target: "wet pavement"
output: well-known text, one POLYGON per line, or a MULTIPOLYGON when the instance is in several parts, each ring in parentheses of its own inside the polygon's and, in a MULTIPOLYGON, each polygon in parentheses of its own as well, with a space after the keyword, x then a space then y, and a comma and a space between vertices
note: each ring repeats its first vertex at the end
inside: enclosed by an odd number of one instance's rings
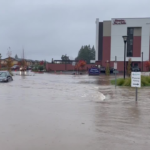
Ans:
POLYGON ((0 148, 3 150, 126 150, 124 149, 136 150, 149 149, 150 145, 150 88, 145 88, 139 89, 139 93, 138 102, 135 102, 135 89, 129 88, 119 88, 115 89, 115 87, 109 84, 109 79, 104 76, 98 77, 83 75, 76 76, 72 75, 39 74, 33 74, 30 76, 24 76, 14 75, 14 82, 4 83, 0 83, 0 148))

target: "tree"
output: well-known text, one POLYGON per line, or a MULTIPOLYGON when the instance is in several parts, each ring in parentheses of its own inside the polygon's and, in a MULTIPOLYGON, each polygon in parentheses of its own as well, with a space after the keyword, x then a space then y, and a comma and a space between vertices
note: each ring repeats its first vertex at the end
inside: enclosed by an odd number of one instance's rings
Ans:
POLYGON ((11 69, 12 65, 13 65, 13 61, 11 57, 11 51, 8 51, 7 56, 8 54, 8 57, 6 61, 7 63, 7 69, 10 73, 11 69))
POLYGON ((83 69, 86 64, 87 63, 83 60, 81 60, 76 64, 75 69, 76 70, 78 70, 79 71, 81 67, 82 71, 83 69))
POLYGON ((18 59, 18 57, 19 56, 15 55, 15 59, 18 59))
POLYGON ((106 69, 105 73, 106 71, 106 75, 110 75, 110 71, 109 64, 107 61, 106 69))
POLYGON ((61 58, 63 60, 70 60, 69 57, 69 55, 68 57, 65 53, 65 55, 62 55, 61 58))
POLYGON ((150 61, 146 61, 145 64, 146 69, 147 67, 147 71, 150 71, 150 61))
POLYGON ((130 57, 128 61, 127 72, 127 73, 130 78, 131 72, 131 59, 130 57))
POLYGON ((83 60, 87 62, 85 63, 90 63, 90 60, 95 60, 95 50, 94 45, 91 49, 90 45, 84 45, 86 46, 82 46, 78 53, 78 55, 76 59, 77 60, 83 60))
POLYGON ((43 66, 38 66, 38 68, 41 72, 44 68, 43 66))

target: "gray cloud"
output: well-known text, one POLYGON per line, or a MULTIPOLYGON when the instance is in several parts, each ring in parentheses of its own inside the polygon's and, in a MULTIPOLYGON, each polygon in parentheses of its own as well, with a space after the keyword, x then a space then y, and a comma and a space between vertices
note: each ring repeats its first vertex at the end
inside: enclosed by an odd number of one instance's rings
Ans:
POLYGON ((0 53, 2 53, 3 57, 7 57, 7 50, 9 46, 11 47, 12 55, 18 54, 18 56, 21 56, 23 46, 25 50, 25 57, 33 59, 45 59, 50 61, 52 58, 56 59, 60 59, 62 54, 66 54, 73 58, 77 56, 78 51, 82 45, 86 45, 88 44, 95 45, 95 19, 98 18, 101 20, 109 20, 116 17, 149 17, 146 15, 150 14, 149 6, 150 2, 147 0, 140 1, 134 0, 130 1, 116 0, 89 0, 91 1, 83 0, 43 0, 0 0, 0 49, 0 53))

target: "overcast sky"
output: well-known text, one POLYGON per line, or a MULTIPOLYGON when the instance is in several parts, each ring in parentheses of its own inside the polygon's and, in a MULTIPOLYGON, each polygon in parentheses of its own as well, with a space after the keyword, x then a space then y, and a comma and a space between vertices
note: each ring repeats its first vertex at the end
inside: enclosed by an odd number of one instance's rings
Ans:
POLYGON ((52 58, 57 59, 61 59, 61 54, 67 54, 73 60, 77 55, 79 50, 82 45, 95 45, 95 21, 98 17, 101 21, 105 20, 109 20, 112 18, 139 17, 150 17, 150 1, 148 0, 108 0, 0 0, 0 53, 2 53, 3 58, 7 57, 8 46, 10 47, 12 52, 13 57, 16 53, 21 58, 22 52, 23 47, 25 51, 25 57, 29 59, 33 59, 46 60, 51 61, 52 58))

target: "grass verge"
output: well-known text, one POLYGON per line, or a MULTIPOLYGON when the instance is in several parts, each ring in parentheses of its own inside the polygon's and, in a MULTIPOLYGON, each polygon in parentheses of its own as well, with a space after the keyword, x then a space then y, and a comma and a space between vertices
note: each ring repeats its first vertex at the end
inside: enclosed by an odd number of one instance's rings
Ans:
MULTIPOLYGON (((117 86, 130 86, 131 88, 131 78, 125 78, 127 79, 120 78, 118 79, 117 80, 117 86)), ((141 86, 150 86, 150 76, 141 76, 141 86)), ((114 85, 115 85, 115 80, 111 80, 111 84, 114 85)))

